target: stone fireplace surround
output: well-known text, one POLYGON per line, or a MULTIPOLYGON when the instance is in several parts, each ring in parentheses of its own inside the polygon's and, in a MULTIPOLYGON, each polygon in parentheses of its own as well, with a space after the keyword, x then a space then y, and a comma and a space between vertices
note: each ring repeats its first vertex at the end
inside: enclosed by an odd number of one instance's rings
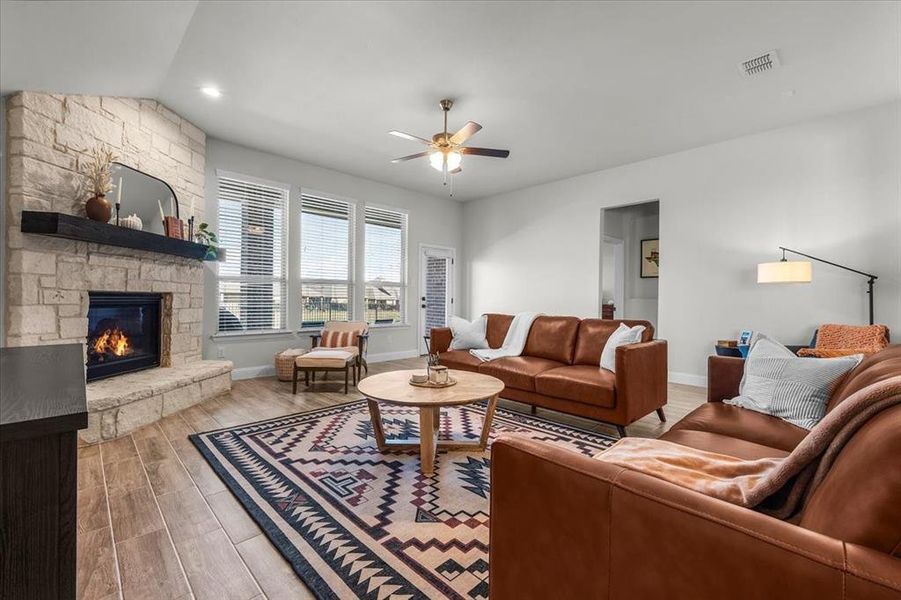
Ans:
POLYGON ((120 161, 167 181, 176 192, 182 210, 193 205, 198 223, 202 218, 205 152, 205 133, 154 100, 20 92, 7 101, 7 205, 5 241, 8 250, 5 345, 12 346, 86 342, 89 291, 152 292, 164 294, 164 333, 162 367, 91 382, 87 387, 89 427, 80 434, 87 443, 111 439, 157 420, 168 414, 230 390, 232 363, 202 360, 203 262, 157 253, 20 233, 22 210, 53 211, 83 216, 83 194, 78 191, 79 174, 94 147, 104 144, 113 149, 120 161))

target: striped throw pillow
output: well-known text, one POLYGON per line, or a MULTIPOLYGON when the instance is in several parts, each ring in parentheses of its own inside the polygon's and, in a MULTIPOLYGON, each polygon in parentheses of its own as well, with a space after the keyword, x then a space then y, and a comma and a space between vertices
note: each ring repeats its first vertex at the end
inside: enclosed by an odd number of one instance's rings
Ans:
POLYGON ((827 404, 835 387, 841 379, 861 361, 863 354, 838 358, 799 358, 778 342, 761 335, 754 342, 745 361, 744 373, 739 389, 739 395, 725 403, 774 416, 805 429, 811 429, 825 416, 827 404))
POLYGON ((354 347, 358 346, 358 342, 359 336, 363 333, 362 329, 344 331, 328 330, 323 331, 319 345, 320 347, 329 348, 337 348, 354 347))

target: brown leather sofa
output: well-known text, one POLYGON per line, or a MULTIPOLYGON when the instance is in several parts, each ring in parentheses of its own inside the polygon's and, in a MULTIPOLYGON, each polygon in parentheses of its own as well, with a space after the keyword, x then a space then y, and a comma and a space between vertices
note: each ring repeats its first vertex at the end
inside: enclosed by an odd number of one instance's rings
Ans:
MULTIPOLYGON (((490 597, 494 600, 551 598, 570 599, 714 599, 873 600, 901 598, 901 406, 896 406, 869 420, 842 449, 823 482, 789 523, 632 471, 545 443, 512 436, 498 438, 491 449, 490 597)), ((721 403, 736 394, 743 368, 742 359, 710 357, 708 375, 708 403, 689 414, 662 437, 670 441, 744 458, 787 455, 807 433, 779 419, 721 403)), ((852 393, 872 383, 901 373, 901 344, 869 356, 836 387, 829 405, 830 410, 852 393)))
MULTIPOLYGON (((667 397, 667 346, 665 340, 653 340, 654 329, 650 322, 592 319, 562 316, 538 316, 533 323, 522 355, 483 362, 471 355, 468 350, 449 350, 453 335, 448 327, 431 329, 430 351, 438 354, 441 364, 453 369, 481 372, 501 379, 506 385, 501 397, 540 407, 614 424, 622 436, 626 435, 624 427, 656 410, 661 420, 665 420, 663 410, 667 397), (601 352, 608 338, 621 323, 646 326, 641 343, 617 347, 615 374, 599 367, 601 352)), ((487 340, 490 348, 500 348, 514 316, 500 314, 487 314, 487 340)))

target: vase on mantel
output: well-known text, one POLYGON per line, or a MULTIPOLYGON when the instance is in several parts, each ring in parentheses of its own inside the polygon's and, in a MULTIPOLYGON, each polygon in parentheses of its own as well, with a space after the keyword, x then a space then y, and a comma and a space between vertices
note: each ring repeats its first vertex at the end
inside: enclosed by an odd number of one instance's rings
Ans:
POLYGON ((86 201, 85 206, 86 215, 89 219, 105 223, 109 222, 112 212, 111 204, 107 201, 104 195, 94 195, 86 201))

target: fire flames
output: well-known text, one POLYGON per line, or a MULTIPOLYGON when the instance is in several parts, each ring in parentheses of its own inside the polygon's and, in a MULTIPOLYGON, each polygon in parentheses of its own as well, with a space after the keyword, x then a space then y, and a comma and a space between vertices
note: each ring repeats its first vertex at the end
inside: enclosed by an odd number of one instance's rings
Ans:
POLYGON ((125 356, 133 352, 129 346, 129 341, 125 333, 119 328, 105 329, 102 334, 98 335, 93 342, 93 349, 95 353, 101 355, 109 353, 118 356, 125 356))

